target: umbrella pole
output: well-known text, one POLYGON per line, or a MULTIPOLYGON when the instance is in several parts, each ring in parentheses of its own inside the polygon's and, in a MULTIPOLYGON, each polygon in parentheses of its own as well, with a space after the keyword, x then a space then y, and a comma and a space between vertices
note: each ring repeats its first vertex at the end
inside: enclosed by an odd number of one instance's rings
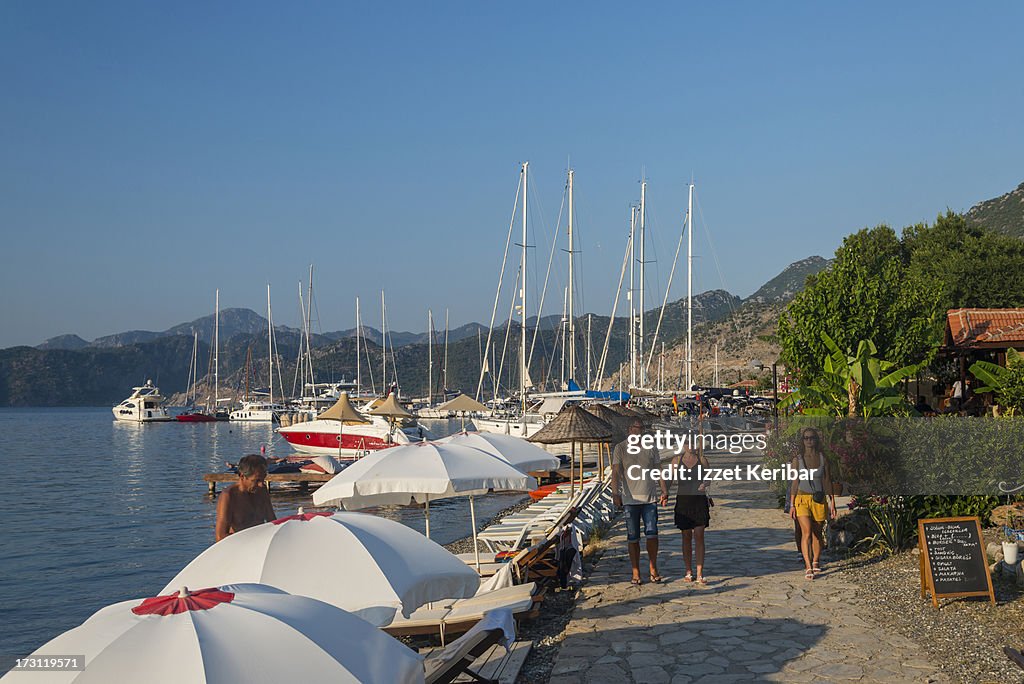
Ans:
POLYGON ((477 527, 475 513, 474 497, 471 494, 469 498, 470 503, 471 513, 472 532, 475 556, 476 568, 478 575, 480 572, 480 556, 477 538, 477 527))
POLYGON ((575 443, 570 441, 570 497, 574 496, 575 490, 575 443))
POLYGON ((429 495, 426 495, 425 504, 425 535, 429 540, 430 536, 430 524, 429 501, 429 495))

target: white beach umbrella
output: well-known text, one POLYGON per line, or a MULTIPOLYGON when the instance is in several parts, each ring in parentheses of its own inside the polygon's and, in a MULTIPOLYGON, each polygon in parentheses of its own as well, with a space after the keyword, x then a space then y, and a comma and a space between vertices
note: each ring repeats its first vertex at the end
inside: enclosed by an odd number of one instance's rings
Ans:
POLYGON ((509 435, 462 431, 437 441, 447 443, 469 446, 491 454, 508 462, 514 467, 522 472, 555 470, 560 467, 561 463, 558 457, 554 456, 543 449, 521 438, 509 435))
POLYGON ((536 488, 536 481, 513 467, 506 461, 471 447, 451 443, 421 442, 384 449, 361 459, 337 475, 312 494, 315 505, 342 505, 349 510, 384 505, 404 505, 414 501, 425 505, 426 531, 429 538, 429 501, 457 496, 470 496, 471 523, 479 570, 479 554, 476 543, 477 532, 473 497, 494 490, 528 491, 536 488))
POLYGON ((323 602, 262 585, 238 584, 189 592, 186 588, 168 595, 118 603, 99 610, 83 623, 48 642, 36 652, 41 655, 70 654, 84 656, 84 669, 77 671, 12 671, 2 678, 3 684, 108 684, 112 682, 145 682, 149 684, 275 682, 390 684, 424 682, 422 657, 390 636, 357 617, 323 602))
POLYGON ((291 593, 318 599, 350 612, 377 626, 390 624, 399 610, 407 617, 416 609, 432 601, 472 597, 479 586, 479 575, 444 548, 403 524, 375 516, 352 512, 326 513, 303 513, 301 508, 298 514, 243 530, 227 537, 208 548, 185 567, 163 590, 165 594, 181 586, 212 586, 242 582, 255 582, 274 586, 291 593))

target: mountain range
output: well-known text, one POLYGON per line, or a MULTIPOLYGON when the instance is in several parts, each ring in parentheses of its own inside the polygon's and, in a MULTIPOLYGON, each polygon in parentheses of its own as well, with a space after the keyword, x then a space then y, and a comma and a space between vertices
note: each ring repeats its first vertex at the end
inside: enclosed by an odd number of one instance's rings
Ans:
MULTIPOLYGON (((200 376, 207 374, 215 320, 212 314, 160 331, 128 331, 87 341, 72 333, 54 337, 35 347, 16 347, 0 350, 0 406, 56 406, 113 404, 128 395, 131 387, 153 378, 168 396, 185 390, 194 334, 198 334, 200 376)), ((722 384, 759 375, 765 371, 753 367, 758 360, 770 365, 779 355, 773 338, 776 320, 785 306, 803 287, 807 276, 828 267, 830 260, 813 255, 793 263, 745 299, 722 290, 707 291, 694 297, 694 379, 700 384, 711 384, 717 366, 722 384)), ((227 309, 220 311, 220 375, 224 395, 267 384, 267 319, 248 309, 227 309)), ((367 342, 356 365, 356 329, 314 334, 310 338, 314 368, 320 381, 362 377, 365 384, 380 388, 384 338, 380 330, 364 325, 361 335, 367 342)), ((628 355, 628 319, 586 314, 576 319, 577 379, 595 374, 608 328, 611 323, 605 367, 606 384, 625 385, 619 374, 628 355)), ((448 367, 442 368, 444 330, 434 331, 434 389, 442 385, 474 393, 479 380, 487 327, 475 322, 448 331, 448 367)), ((652 385, 659 373, 670 386, 676 386, 683 373, 686 320, 685 299, 668 303, 660 324, 658 348, 645 354, 652 385)), ((428 390, 429 333, 390 331, 389 385, 396 373, 405 395, 424 396, 428 390)), ((562 317, 556 315, 530 320, 532 357, 529 372, 535 382, 552 390, 561 376, 562 317)), ((965 214, 971 221, 1010 235, 1024 237, 1024 186, 973 207, 965 214)), ((492 332, 487 365, 504 372, 486 377, 485 395, 519 385, 514 368, 520 326, 503 323, 492 332)), ((274 385, 297 391, 296 367, 302 340, 300 330, 276 325, 275 333, 281 369, 274 385)), ((658 328, 659 308, 644 313, 644 326, 650 335, 658 328)))
MULTIPOLYGON (((207 374, 214 328, 213 314, 160 331, 128 331, 87 341, 73 334, 51 338, 37 347, 14 347, 0 351, 0 405, 40 406, 113 404, 127 396, 131 387, 152 378, 168 396, 185 389, 194 334, 198 334, 200 377, 207 374)), ((249 309, 225 309, 220 312, 220 352, 218 360, 222 396, 242 392, 244 387, 266 387, 269 383, 266 346, 267 320, 249 309), (251 351, 252 366, 245 369, 251 351)), ((360 370, 367 384, 380 385, 379 372, 383 364, 382 332, 364 325, 365 352, 356 368, 354 329, 311 335, 314 367, 320 381, 353 378, 360 370)), ((746 300, 723 290, 713 290, 694 296, 694 325, 699 326, 729 318, 748 303, 786 302, 801 286, 805 276, 827 266, 828 260, 813 256, 791 265, 746 300)), ((445 380, 449 387, 475 392, 488 328, 475 322, 450 330, 446 378, 442 379, 443 329, 434 333, 435 389, 445 380)), ((425 395, 428 389, 429 335, 425 332, 390 332, 393 353, 387 359, 407 395, 425 395)), ((560 377, 562 335, 561 316, 541 317, 535 341, 532 330, 538 327, 536 318, 530 319, 531 378, 552 390, 560 377)), ((583 314, 577 318, 575 341, 581 378, 586 370, 588 324, 590 329, 590 371, 595 374, 610 321, 608 316, 583 314)), ((516 386, 515 351, 518 347, 519 323, 497 326, 491 335, 490 364, 497 369, 504 350, 506 374, 488 381, 492 392, 498 384, 516 386)), ((282 367, 274 385, 297 390, 295 370, 302 338, 299 330, 276 325, 275 338, 282 367)), ((628 319, 619 315, 612 325, 605 367, 607 376, 613 374, 628 354, 628 319)), ((686 331, 686 301, 682 299, 666 304, 658 337, 669 345, 686 331)), ((658 329, 660 308, 646 311, 644 321, 649 337, 658 329)))

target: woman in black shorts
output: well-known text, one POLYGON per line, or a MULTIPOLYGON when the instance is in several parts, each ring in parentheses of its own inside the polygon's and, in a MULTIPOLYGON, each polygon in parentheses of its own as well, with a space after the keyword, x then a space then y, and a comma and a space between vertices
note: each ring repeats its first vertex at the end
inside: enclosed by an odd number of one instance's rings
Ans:
POLYGON ((705 551, 704 532, 710 521, 710 500, 707 494, 707 484, 698 478, 698 464, 705 470, 710 466, 703 453, 695 453, 689 444, 684 451, 673 459, 673 463, 678 466, 679 472, 676 502, 674 512, 675 525, 682 531, 682 549, 686 573, 683 579, 688 582, 696 582, 703 585, 707 584, 703 574, 705 551), (696 575, 694 575, 693 564, 693 555, 696 555, 696 575))

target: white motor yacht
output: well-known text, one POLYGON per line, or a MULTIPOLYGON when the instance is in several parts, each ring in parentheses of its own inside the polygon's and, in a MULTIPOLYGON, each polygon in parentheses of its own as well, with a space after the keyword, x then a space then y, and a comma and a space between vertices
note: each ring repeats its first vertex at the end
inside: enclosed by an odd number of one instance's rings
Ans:
POLYGON ((159 388, 153 385, 152 380, 147 380, 143 386, 134 387, 132 395, 113 408, 112 412, 116 420, 139 423, 169 421, 173 419, 163 404, 165 400, 160 394, 159 388))
POLYGON ((247 401, 242 403, 241 407, 230 412, 229 417, 229 421, 254 422, 278 422, 281 414, 289 411, 288 407, 281 404, 264 401, 247 401))

